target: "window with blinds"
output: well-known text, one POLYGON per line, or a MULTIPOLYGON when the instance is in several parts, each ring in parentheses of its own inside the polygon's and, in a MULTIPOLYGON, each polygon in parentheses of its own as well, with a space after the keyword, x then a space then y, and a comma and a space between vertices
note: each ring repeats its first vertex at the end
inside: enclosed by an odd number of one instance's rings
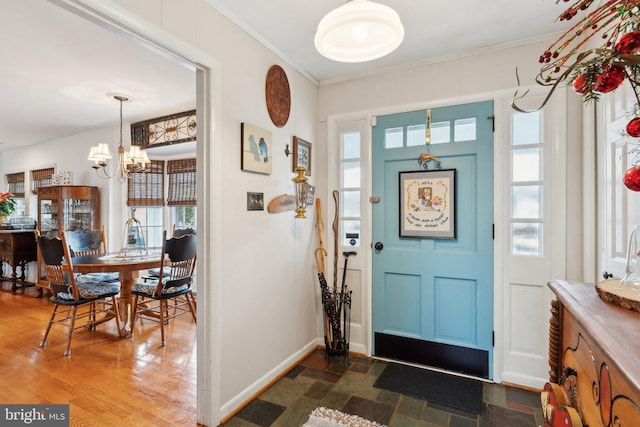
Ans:
POLYGON ((38 188, 44 187, 48 187, 52 185, 52 178, 56 168, 46 168, 44 169, 32 170, 31 173, 32 179, 31 188, 34 193, 36 193, 38 188))
POLYGON ((167 204, 169 206, 196 206, 196 158, 189 159, 171 160, 167 162, 167 173, 169 182, 167 204))
POLYGON ((25 175, 24 171, 19 173, 7 174, 6 176, 8 184, 8 192, 12 193, 16 197, 20 198, 25 196, 25 175))
POLYGON ((146 172, 137 172, 129 171, 130 177, 128 180, 128 192, 127 205, 132 207, 153 206, 164 206, 164 161, 152 160, 146 172))

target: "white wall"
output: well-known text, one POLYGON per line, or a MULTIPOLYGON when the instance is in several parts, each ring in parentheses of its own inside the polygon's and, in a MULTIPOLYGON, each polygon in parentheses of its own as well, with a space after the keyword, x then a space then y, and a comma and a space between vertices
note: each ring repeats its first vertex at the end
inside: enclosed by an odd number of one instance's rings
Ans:
MULTIPOLYGON (((274 214, 246 210, 246 192, 264 192, 265 204, 278 195, 292 192, 291 158, 284 155, 285 144, 290 144, 294 134, 313 142, 316 131, 317 87, 274 54, 218 13, 205 2, 200 0, 173 2, 123 0, 118 2, 130 12, 203 52, 219 64, 212 99, 217 109, 214 113, 214 138, 210 143, 215 145, 220 157, 208 161, 221 167, 212 175, 221 177, 220 182, 209 182, 210 196, 222 205, 213 209, 221 215, 213 223, 221 224, 221 228, 210 230, 221 253, 214 253, 211 260, 199 258, 199 262, 215 264, 215 257, 220 257, 219 283, 210 283, 216 290, 219 324, 204 325, 206 329, 221 331, 218 338, 219 360, 212 360, 213 369, 219 369, 219 383, 213 384, 219 394, 220 412, 222 417, 250 397, 316 342, 316 319, 315 278, 312 272, 313 261, 311 240, 314 232, 312 219, 294 220, 291 212, 274 214), (240 125, 243 121, 272 131, 273 171, 270 176, 240 171, 240 125), (273 64, 281 65, 286 71, 291 89, 292 105, 289 121, 283 128, 277 128, 271 123, 266 109, 264 89, 267 70, 273 64)), ((322 144, 314 144, 314 155, 322 156, 322 144)), ((317 186, 323 186, 322 180, 315 174, 310 181, 317 186)))

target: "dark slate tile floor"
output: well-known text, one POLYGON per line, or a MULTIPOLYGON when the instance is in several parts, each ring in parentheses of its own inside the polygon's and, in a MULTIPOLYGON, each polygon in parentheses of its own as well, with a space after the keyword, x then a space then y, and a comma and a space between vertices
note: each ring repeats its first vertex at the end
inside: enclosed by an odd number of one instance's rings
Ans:
POLYGON ((344 357, 325 358, 324 350, 317 350, 222 425, 226 427, 252 427, 256 426, 299 427, 307 421, 311 411, 317 407, 322 406, 352 414, 393 427, 535 427, 543 425, 538 393, 498 384, 483 383, 484 412, 478 415, 446 407, 408 396, 372 387, 387 362, 364 357, 351 356, 347 361, 344 357))

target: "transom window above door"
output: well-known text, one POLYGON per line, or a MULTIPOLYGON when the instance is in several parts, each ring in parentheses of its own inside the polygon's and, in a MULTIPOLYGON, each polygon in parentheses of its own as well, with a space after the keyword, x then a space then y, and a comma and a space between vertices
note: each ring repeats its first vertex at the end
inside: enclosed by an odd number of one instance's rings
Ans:
MULTIPOLYGON (((470 117, 468 118, 457 119, 446 121, 432 122, 430 125, 430 144, 442 144, 454 142, 473 141, 477 139, 476 130, 476 117, 470 117)), ((417 146, 421 146, 425 145, 427 136, 426 124, 417 124, 404 127, 396 127, 385 129, 385 148, 388 149, 417 146)))

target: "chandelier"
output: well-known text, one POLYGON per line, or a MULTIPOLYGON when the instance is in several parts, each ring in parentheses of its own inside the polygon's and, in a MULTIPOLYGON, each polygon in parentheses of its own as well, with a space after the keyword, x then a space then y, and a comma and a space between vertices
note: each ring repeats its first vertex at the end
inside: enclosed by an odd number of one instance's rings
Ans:
POLYGON ((331 60, 352 63, 373 60, 384 56, 395 50, 401 43, 404 37, 404 28, 397 13, 388 6, 366 0, 352 0, 330 12, 319 22, 314 40, 315 47, 319 53, 331 60))
POLYGON ((123 116, 122 111, 124 102, 128 102, 129 98, 122 95, 108 95, 120 103, 120 131, 118 151, 118 166, 116 170, 111 173, 108 170, 108 159, 112 158, 109 148, 109 144, 103 142, 91 147, 88 159, 94 162, 92 166, 96 171, 97 175, 105 179, 117 178, 119 182, 123 183, 129 178, 131 173, 146 172, 146 166, 150 161, 145 151, 136 145, 131 145, 129 152, 125 151, 123 144, 123 116))

